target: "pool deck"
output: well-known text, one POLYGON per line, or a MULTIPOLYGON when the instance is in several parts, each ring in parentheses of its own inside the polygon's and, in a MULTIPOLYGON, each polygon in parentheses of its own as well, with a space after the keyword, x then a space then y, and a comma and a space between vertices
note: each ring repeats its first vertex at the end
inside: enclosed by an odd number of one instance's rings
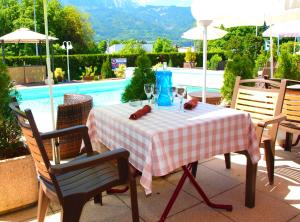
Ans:
MULTIPOLYGON (((300 161, 299 148, 293 148, 291 152, 286 152, 280 147, 276 146, 275 179, 274 185, 270 186, 268 182, 265 163, 263 159, 259 161, 256 190, 256 207, 252 209, 246 208, 244 204, 245 174, 245 158, 237 154, 232 154, 232 169, 229 170, 225 169, 225 163, 222 155, 200 162, 198 168, 197 179, 213 201, 229 204, 233 204, 233 212, 228 212, 221 210, 215 210, 206 206, 188 181, 184 186, 184 191, 179 196, 166 221, 180 222, 184 221, 193 222, 203 221, 208 222, 251 222, 255 221, 274 222, 300 222, 300 161)), ((168 176, 155 179, 153 183, 153 194, 147 198, 144 194, 144 189, 138 185, 138 196, 140 216, 140 221, 148 222, 157 221, 168 201, 182 173, 183 172, 179 171, 168 176)), ((80 221, 85 222, 97 222, 106 221, 115 222, 131 221, 130 200, 129 193, 117 195, 110 195, 104 194, 103 200, 104 206, 96 205, 91 200, 85 205, 80 221)), ((36 221, 37 206, 6 215, 0 216, 0 221, 7 222, 32 221, 36 221)), ((60 220, 61 211, 59 206, 52 203, 48 212, 45 222, 55 222, 60 220)))

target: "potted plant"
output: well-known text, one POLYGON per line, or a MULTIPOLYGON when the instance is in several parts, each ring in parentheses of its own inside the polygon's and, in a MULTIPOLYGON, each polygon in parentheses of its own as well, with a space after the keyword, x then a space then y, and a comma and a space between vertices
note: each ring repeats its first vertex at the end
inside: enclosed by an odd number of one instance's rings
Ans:
POLYGON ((114 72, 116 77, 119 78, 125 78, 126 65, 124 64, 120 64, 119 67, 114 71, 116 72, 114 72))
POLYGON ((196 54, 193 52, 192 52, 191 48, 188 48, 185 55, 185 59, 184 68, 195 68, 196 64, 195 62, 196 60, 196 54))
POLYGON ((64 76, 65 72, 61 69, 63 68, 56 68, 54 72, 54 77, 57 81, 57 82, 61 83, 59 82, 63 82, 64 78, 64 76))
POLYGON ((0 197, 0 214, 6 213, 32 204, 36 202, 38 198, 38 182, 33 160, 27 149, 25 148, 21 138, 21 132, 16 119, 8 105, 11 101, 11 96, 17 95, 8 75, 7 67, 2 63, 0 61, 0 141, 0 188, 1 192, 0 197))
POLYGON ((85 67, 85 71, 83 73, 82 71, 81 79, 84 80, 89 81, 94 80, 95 74, 97 70, 97 67, 89 66, 91 67, 85 67))

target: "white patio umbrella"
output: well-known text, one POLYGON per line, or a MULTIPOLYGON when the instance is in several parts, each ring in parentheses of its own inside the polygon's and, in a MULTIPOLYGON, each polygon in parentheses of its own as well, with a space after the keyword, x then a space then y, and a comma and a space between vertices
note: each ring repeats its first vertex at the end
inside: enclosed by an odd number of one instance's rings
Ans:
POLYGON ((212 40, 216 39, 221 38, 227 34, 227 31, 222 30, 211 26, 205 27, 200 24, 198 26, 194 27, 183 33, 182 38, 193 40, 203 40, 204 44, 203 45, 203 70, 204 72, 203 77, 202 98, 202 102, 206 103, 206 87, 207 67, 207 40, 212 40))
MULTIPOLYGON (((25 28, 20 28, 15 31, 0 37, 0 42, 7 43, 36 43, 45 42, 46 40, 46 35, 29 30, 31 29, 25 28)), ((58 40, 58 39, 54 37, 48 36, 49 41, 53 41, 58 40)))
MULTIPOLYGON (((183 38, 193 40, 203 40, 204 36, 203 37, 204 27, 200 25, 190 29, 182 34, 181 38, 183 38)), ((207 29, 207 40, 212 40, 221 38, 227 34, 228 32, 224 30, 210 26, 208 26, 207 29)))
MULTIPOLYGON (((192 13, 194 17, 197 21, 203 21, 206 26, 210 24, 215 26, 224 25, 225 27, 246 26, 254 26, 263 25, 265 21, 269 25, 275 24, 281 21, 288 21, 300 17, 300 11, 298 10, 300 6, 299 0, 228 0, 193 0, 191 7, 192 13)), ((271 65, 273 68, 273 56, 271 50, 271 65)), ((271 69, 271 76, 273 73, 273 69, 271 69)), ((271 48, 272 46, 272 36, 271 38, 271 48)))
MULTIPOLYGON (((47 0, 43 0, 44 14, 45 33, 46 39, 46 58, 47 70, 48 76, 47 83, 49 86, 50 107, 51 111, 51 119, 53 131, 55 128, 55 120, 54 111, 53 92, 53 86, 52 88, 53 82, 53 74, 51 70, 50 51, 49 41, 48 22, 48 18, 47 13, 48 11, 47 0)), ((59 152, 54 144, 54 142, 52 139, 52 145, 55 164, 60 162, 59 152)))
POLYGON ((267 29, 262 35, 264 36, 262 37, 271 37, 269 36, 278 37, 299 37, 300 35, 300 20, 294 20, 292 21, 284 22, 273 25, 272 28, 267 29))
MULTIPOLYGON (((278 37, 278 40, 279 38, 288 37, 294 37, 296 42, 297 37, 299 37, 300 35, 300 20, 292 20, 292 21, 280 23, 274 25, 268 29, 264 32, 262 33, 263 37, 278 37)), ((294 44, 294 54, 295 52, 295 42, 294 44)), ((278 51, 279 49, 279 40, 278 41, 278 51)), ((269 50, 273 50, 272 48, 269 50)))

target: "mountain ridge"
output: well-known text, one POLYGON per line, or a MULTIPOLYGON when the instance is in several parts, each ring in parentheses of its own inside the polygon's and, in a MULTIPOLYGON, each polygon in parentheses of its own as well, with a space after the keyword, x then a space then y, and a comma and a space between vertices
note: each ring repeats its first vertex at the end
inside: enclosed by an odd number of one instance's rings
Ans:
POLYGON ((183 32, 193 26, 194 20, 191 14, 189 7, 163 6, 142 5, 133 0, 89 0, 88 6, 86 0, 61 0, 63 5, 75 5, 79 10, 90 14, 90 20, 94 29, 96 34, 95 37, 96 40, 107 39, 118 39, 122 40, 131 39, 135 39, 147 41, 153 41, 158 37, 164 37, 175 41, 179 41, 183 32))

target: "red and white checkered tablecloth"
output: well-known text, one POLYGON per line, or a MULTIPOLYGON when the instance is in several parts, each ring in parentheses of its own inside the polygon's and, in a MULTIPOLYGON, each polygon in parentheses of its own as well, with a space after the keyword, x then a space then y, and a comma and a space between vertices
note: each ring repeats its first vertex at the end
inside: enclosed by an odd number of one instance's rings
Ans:
MULTIPOLYGON (((115 105, 92 109, 87 124, 89 128, 89 132, 92 142, 101 143, 112 149, 122 147, 126 149, 130 152, 130 163, 137 169, 143 173, 140 182, 147 194, 151 193, 152 176, 163 176, 184 165, 199 160, 209 158, 215 155, 244 150, 248 150, 253 163, 257 163, 260 159, 260 155, 254 127, 249 114, 245 112, 216 106, 212 105, 199 103, 197 107, 191 111, 180 112, 175 109, 162 109, 154 110, 141 118, 137 120, 129 120, 129 115, 138 109, 127 104, 115 105)), ((93 148, 97 151, 97 146, 93 148)))

